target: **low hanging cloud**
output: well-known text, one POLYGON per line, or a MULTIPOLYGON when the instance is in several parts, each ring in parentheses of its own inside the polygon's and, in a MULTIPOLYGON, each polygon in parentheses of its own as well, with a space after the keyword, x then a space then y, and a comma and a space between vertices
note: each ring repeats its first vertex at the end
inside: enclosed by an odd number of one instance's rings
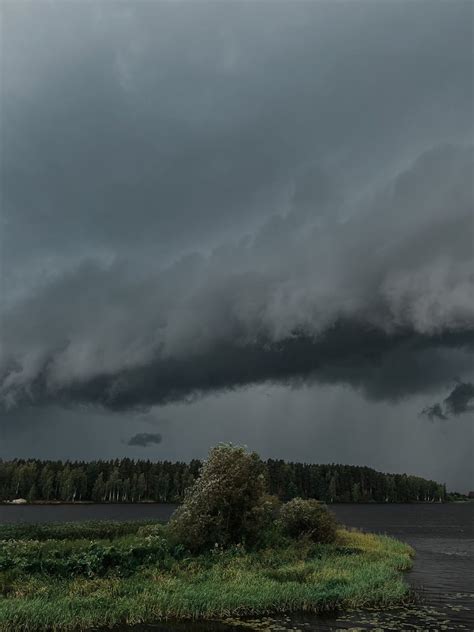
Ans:
POLYGON ((437 419, 445 421, 449 418, 445 413, 441 404, 440 403, 436 403, 423 409, 420 414, 421 416, 425 416, 431 421, 437 419))
POLYGON ((148 447, 152 445, 160 444, 162 442, 162 438, 161 434, 157 433, 137 433, 131 437, 127 442, 127 445, 135 447, 148 447))
MULTIPOLYGON (((50 404, 99 406, 113 410, 126 410, 177 401, 188 401, 207 393, 232 389, 260 382, 274 382, 295 386, 312 381, 349 384, 375 399, 397 399, 414 393, 436 391, 454 375, 471 371, 474 342, 474 312, 472 226, 472 185, 473 147, 442 144, 420 155, 408 168, 359 202, 356 209, 328 193, 311 214, 295 200, 290 212, 272 217, 251 237, 224 244, 209 254, 189 254, 167 268, 155 270, 119 261, 106 265, 90 261, 38 288, 34 294, 12 306, 3 316, 4 349, 0 372, 0 400, 5 408, 50 404)), ((449 415, 463 406, 456 397, 444 403, 449 415)))
POLYGON ((431 406, 426 407, 420 414, 426 416, 431 420, 437 419, 442 420, 447 420, 451 417, 460 415, 464 413, 474 411, 474 384, 472 383, 459 381, 442 403, 436 403, 431 406))
POLYGON ((474 410, 474 384, 459 382, 450 394, 444 401, 444 403, 448 412, 453 415, 458 415, 468 411, 474 410))

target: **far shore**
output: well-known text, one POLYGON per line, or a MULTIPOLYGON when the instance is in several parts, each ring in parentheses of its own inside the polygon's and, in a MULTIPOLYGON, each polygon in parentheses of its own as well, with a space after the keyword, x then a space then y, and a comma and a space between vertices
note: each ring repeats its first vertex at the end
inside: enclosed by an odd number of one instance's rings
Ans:
MULTIPOLYGON (((164 505, 175 506, 180 503, 173 503, 150 500, 146 500, 131 502, 112 502, 104 501, 100 502, 87 500, 71 501, 30 501, 19 503, 2 500, 0 506, 10 506, 14 507, 31 506, 69 506, 92 505, 122 506, 125 505, 164 505)), ((461 503, 461 504, 474 502, 474 498, 461 499, 442 501, 422 501, 400 502, 378 502, 374 501, 366 502, 343 502, 329 503, 328 506, 335 505, 414 505, 418 504, 423 505, 456 504, 461 503)))

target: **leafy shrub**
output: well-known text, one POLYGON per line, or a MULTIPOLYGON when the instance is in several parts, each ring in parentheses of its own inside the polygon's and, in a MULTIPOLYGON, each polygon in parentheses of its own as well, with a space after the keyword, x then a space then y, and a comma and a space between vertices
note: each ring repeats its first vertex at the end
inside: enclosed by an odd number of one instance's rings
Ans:
POLYGON ((278 518, 282 504, 278 497, 271 495, 265 495, 261 504, 255 511, 257 524, 259 525, 259 529, 253 541, 254 547, 260 549, 265 548, 280 548, 291 544, 286 534, 283 530, 281 523, 278 518))
POLYGON ((312 499, 306 500, 300 498, 296 498, 283 505, 280 512, 280 520, 284 530, 290 537, 295 538, 305 536, 310 538, 313 542, 329 543, 334 541, 336 537, 337 523, 335 516, 323 505, 317 501, 312 499))
POLYGON ((212 449, 207 460, 202 467, 198 478, 187 492, 183 505, 175 512, 170 523, 170 530, 172 537, 192 551, 201 551, 215 547, 227 547, 236 543, 254 544, 257 540, 260 532, 271 512, 271 507, 265 505, 265 485, 264 464, 256 453, 249 453, 245 448, 222 444, 212 449))

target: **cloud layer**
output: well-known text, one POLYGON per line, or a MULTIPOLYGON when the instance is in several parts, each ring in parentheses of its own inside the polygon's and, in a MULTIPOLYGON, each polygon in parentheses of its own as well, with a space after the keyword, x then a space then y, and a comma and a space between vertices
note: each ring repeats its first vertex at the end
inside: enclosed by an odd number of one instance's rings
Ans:
POLYGON ((189 250, 209 248, 226 238, 252 231, 270 214, 287 212, 293 193, 302 211, 310 214, 336 190, 354 205, 359 196, 428 148, 439 143, 472 140, 472 8, 469 2, 389 1, 374 6, 372 1, 295 3, 146 3, 66 3, 26 1, 2 7, 2 226, 3 292, 21 294, 58 270, 74 266, 87 255, 107 261, 116 256, 167 261, 189 250))
POLYGON ((254 236, 224 244, 207 255, 191 254, 155 272, 118 260, 106 266, 92 260, 57 278, 5 312, 3 323, 5 338, 1 393, 4 407, 52 403, 101 405, 115 410, 160 404, 267 380, 292 384, 302 380, 349 383, 375 398, 397 398, 410 393, 436 388, 469 369, 474 345, 474 313, 472 223, 472 146, 440 145, 422 154, 406 169, 352 207, 351 202, 330 194, 310 212, 295 199, 289 213, 270 217, 254 236))
POLYGON ((2 226, 0 404, 18 419, 26 408, 54 405, 103 408, 118 411, 182 401, 262 382, 349 384, 373 400, 397 401, 413 393, 437 391, 456 376, 471 379, 474 326, 472 199, 472 8, 469 2, 435 3, 430 0, 375 3, 363 0, 356 3, 80 3, 35 2, 7 3, 2 12, 2 226))

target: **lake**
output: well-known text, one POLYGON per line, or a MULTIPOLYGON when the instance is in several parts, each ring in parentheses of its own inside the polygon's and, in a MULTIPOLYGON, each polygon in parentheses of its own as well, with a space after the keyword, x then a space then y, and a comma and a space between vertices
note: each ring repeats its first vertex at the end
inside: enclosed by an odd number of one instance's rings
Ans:
MULTIPOLYGON (((369 531, 391 535, 407 542, 415 548, 417 553, 414 568, 405 576, 419 596, 419 602, 412 606, 381 611, 363 610, 336 614, 329 617, 317 617, 313 615, 292 615, 285 617, 272 617, 249 621, 250 627, 206 623, 198 624, 175 624, 167 623, 148 626, 118 626, 115 632, 227 632, 247 629, 262 630, 311 630, 318 631, 341 630, 442 630, 474 630, 474 503, 449 504, 377 505, 332 505, 332 509, 343 524, 369 531)), ((148 504, 135 505, 40 505, 12 506, 0 505, 0 522, 49 522, 60 521, 158 519, 167 520, 175 508, 171 505, 148 504)))

